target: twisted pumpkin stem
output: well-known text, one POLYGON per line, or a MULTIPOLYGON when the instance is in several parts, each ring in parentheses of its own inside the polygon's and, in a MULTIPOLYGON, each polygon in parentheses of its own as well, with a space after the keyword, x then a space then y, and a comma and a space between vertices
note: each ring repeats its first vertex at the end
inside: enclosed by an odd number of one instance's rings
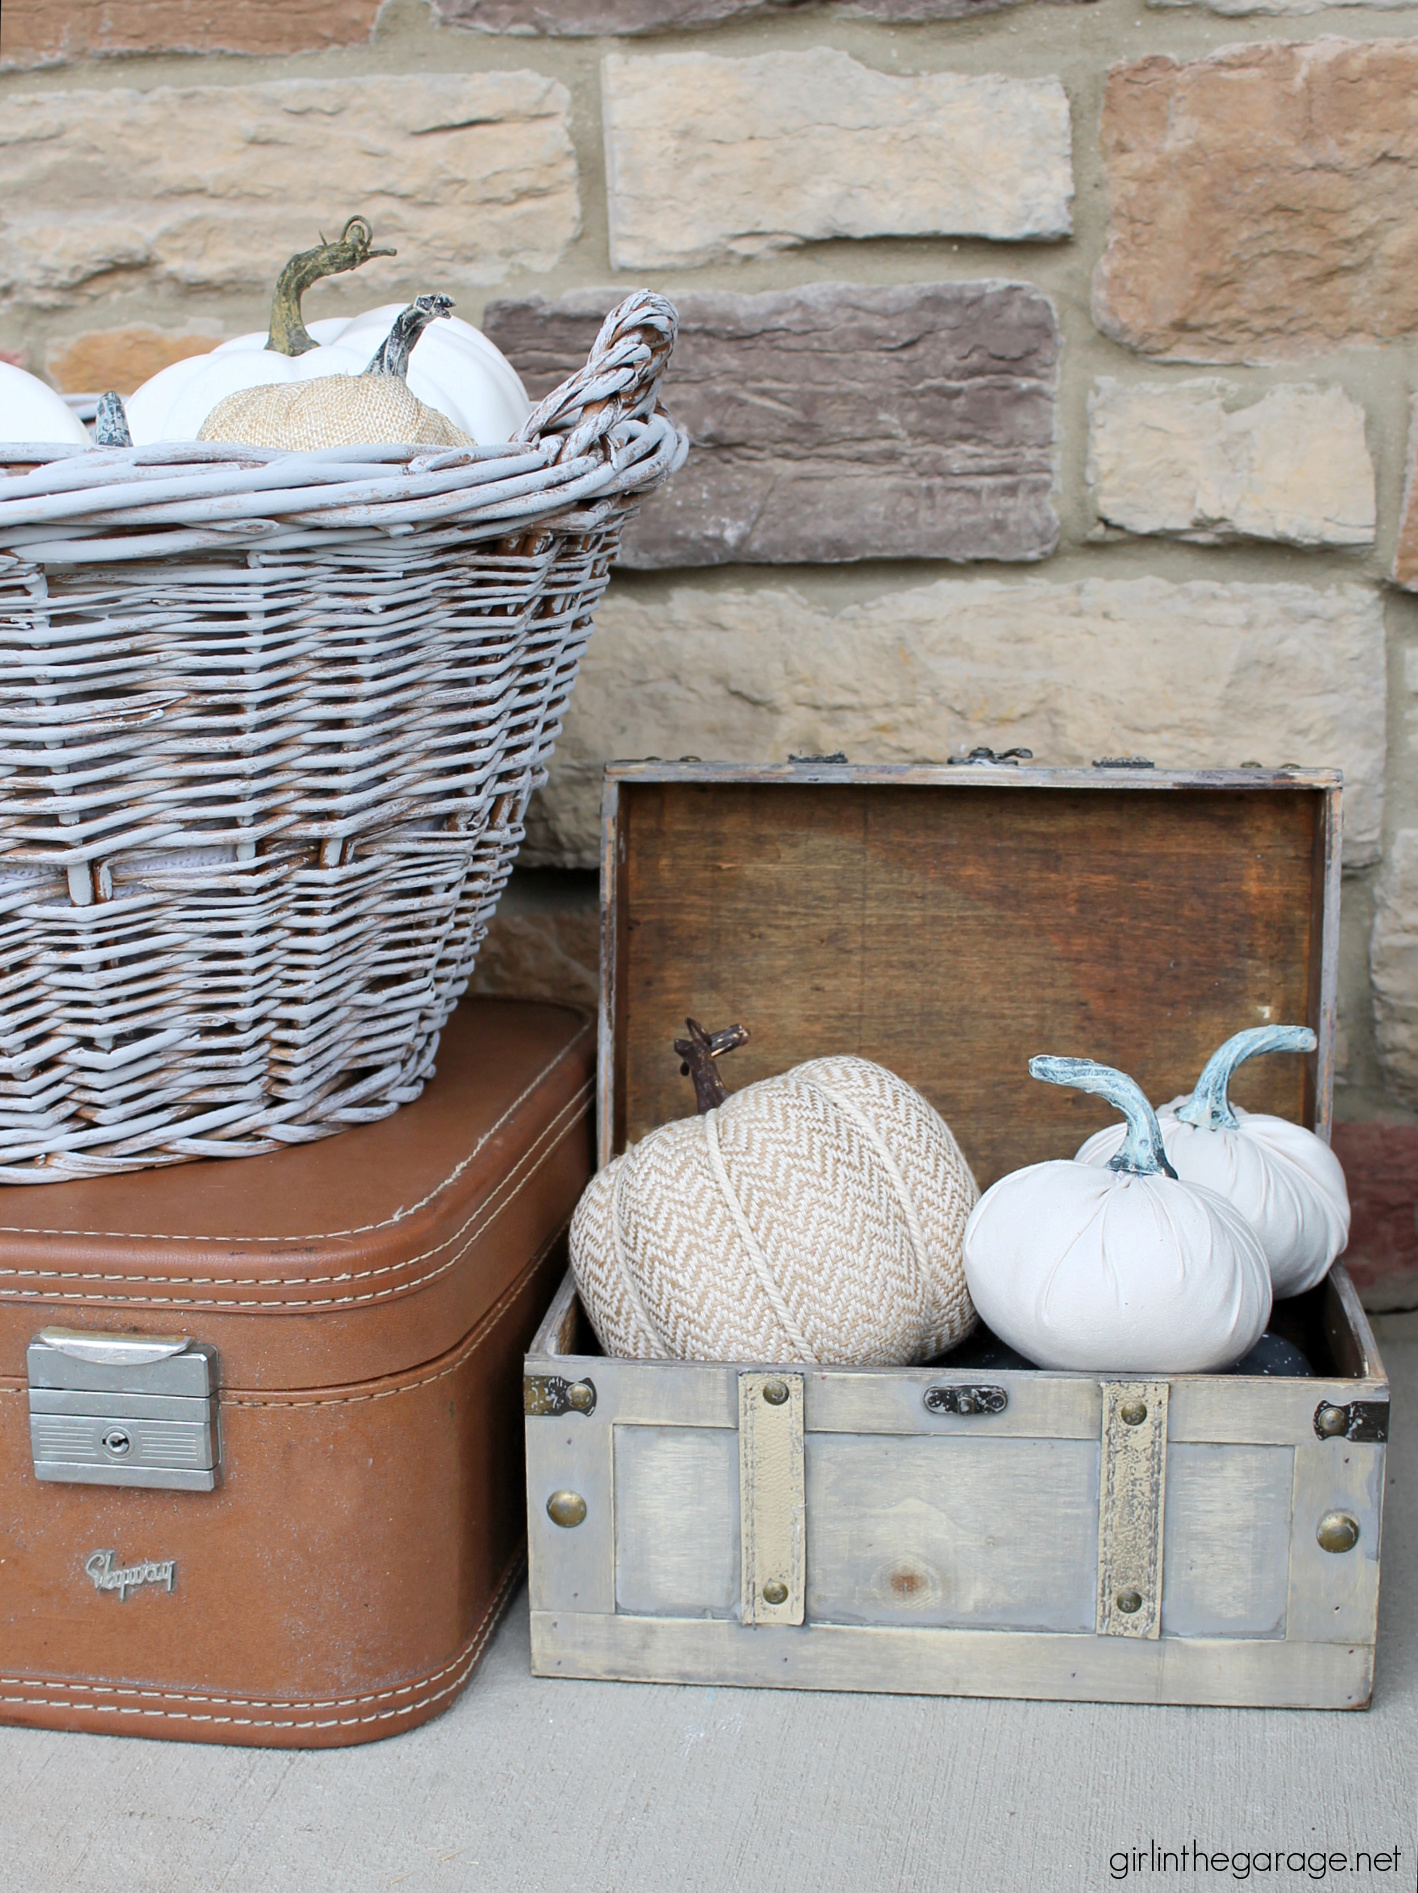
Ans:
POLYGON ((1127 1122, 1127 1134, 1123 1145, 1107 1167, 1121 1173, 1141 1175, 1163 1174, 1176 1180, 1177 1174, 1167 1158, 1158 1119, 1143 1091, 1129 1075, 1089 1060, 1061 1057, 1040 1056, 1029 1060, 1030 1075, 1043 1081, 1076 1088, 1101 1096, 1123 1114, 1127 1122))
POLYGON ((1207 1061, 1191 1097, 1176 1108, 1177 1119, 1209 1130, 1238 1129, 1238 1121, 1229 1100, 1229 1084, 1235 1069, 1249 1058, 1271 1052, 1313 1052, 1318 1042, 1313 1029, 1297 1026, 1269 1026, 1247 1029, 1228 1039, 1207 1061))
POLYGON ((123 401, 116 391, 109 391, 100 396, 97 406, 95 425, 95 444, 100 448, 112 447, 125 448, 133 445, 123 401))
POLYGON ((352 217, 346 224, 339 239, 330 242, 323 239, 317 247, 292 256, 279 275, 273 296, 267 349, 294 358, 319 346, 304 325, 301 305, 303 295, 317 280, 357 268, 371 257, 397 255, 396 250, 372 248, 372 227, 363 216, 352 217))
POLYGON ((367 376, 395 376, 402 380, 406 379, 411 352, 426 327, 433 321, 450 317, 454 304, 446 294, 422 295, 400 313, 384 342, 363 372, 367 376))
POLYGON ((747 1042, 750 1036, 747 1029, 738 1024, 711 1034, 692 1018, 685 1021, 690 1035, 688 1040, 674 1040, 674 1050, 682 1059, 681 1076, 692 1076, 695 1085, 697 1114, 703 1115, 723 1104, 729 1095, 714 1065, 715 1059, 747 1042))

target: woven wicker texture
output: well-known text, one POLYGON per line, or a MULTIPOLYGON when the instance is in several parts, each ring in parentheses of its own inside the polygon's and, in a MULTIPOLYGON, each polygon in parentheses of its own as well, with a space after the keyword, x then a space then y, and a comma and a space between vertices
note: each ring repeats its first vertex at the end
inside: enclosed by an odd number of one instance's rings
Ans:
POLYGON ((430 453, 412 445, 344 447, 306 454, 180 443, 144 449, 6 448, 0 466, 0 1181, 35 1182, 270 1149, 383 1116, 419 1093, 515 856, 529 794, 541 782, 623 525, 636 497, 679 465, 686 445, 655 401, 675 330, 671 305, 641 293, 609 316, 585 368, 545 399, 513 444, 430 453))
POLYGON ((304 382, 264 385, 227 394, 213 409, 199 431, 198 440, 275 447, 298 451, 365 443, 403 442, 451 447, 472 445, 470 438, 441 412, 421 402, 397 375, 332 375, 304 382))
POLYGON ((634 1357, 766 1362, 811 1361, 874 1365, 926 1361, 952 1345, 975 1323, 960 1259, 964 1227, 979 1190, 947 1125, 924 1099, 895 1075, 861 1058, 817 1059, 737 1093, 718 1109, 656 1129, 599 1173, 582 1197, 571 1226, 571 1258, 581 1296, 606 1353, 634 1357))

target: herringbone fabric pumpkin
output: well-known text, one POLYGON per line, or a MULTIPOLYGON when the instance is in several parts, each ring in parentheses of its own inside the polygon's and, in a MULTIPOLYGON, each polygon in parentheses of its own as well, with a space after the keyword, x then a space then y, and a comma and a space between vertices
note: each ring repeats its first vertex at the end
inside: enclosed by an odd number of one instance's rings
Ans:
POLYGON ((607 1354, 644 1358, 825 1362, 878 1365, 924 1361, 944 1351, 975 1325, 960 1258, 964 1227, 979 1190, 947 1125, 920 1094, 884 1068, 855 1057, 829 1057, 743 1089, 714 1111, 659 1127, 599 1173, 580 1200, 571 1229, 571 1259, 584 1305, 607 1354))

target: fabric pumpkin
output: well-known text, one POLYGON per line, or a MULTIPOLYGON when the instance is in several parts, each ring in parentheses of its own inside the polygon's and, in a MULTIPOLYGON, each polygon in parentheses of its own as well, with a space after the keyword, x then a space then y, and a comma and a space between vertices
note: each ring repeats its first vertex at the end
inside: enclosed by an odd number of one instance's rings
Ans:
POLYGON ((8 443, 63 444, 90 445, 89 437, 83 424, 63 399, 42 380, 9 363, 0 363, 0 441, 8 443))
MULTIPOLYGON (((1204 1185, 1226 1198, 1250 1222, 1266 1255, 1275 1297, 1297 1296, 1322 1280, 1349 1240, 1350 1208, 1343 1169, 1329 1145, 1304 1127, 1274 1115, 1248 1112, 1229 1103, 1228 1086, 1236 1066, 1253 1056, 1276 1051, 1314 1051, 1317 1039, 1309 1028, 1281 1026, 1248 1029, 1229 1038, 1210 1058, 1192 1094, 1173 1099, 1157 1113, 1167 1158, 1182 1180, 1204 1185)), ((1111 1126, 1087 1140, 1076 1154, 1080 1163, 1108 1164, 1125 1134, 1111 1126)))
POLYGON ((423 296, 400 314, 383 347, 361 375, 331 375, 301 384, 279 383, 255 387, 226 396, 210 413, 197 438, 297 451, 380 442, 418 443, 450 448, 474 444, 439 411, 428 407, 414 396, 405 379, 410 352, 429 322, 446 317, 452 304, 445 296, 423 296))
MULTIPOLYGON (((216 405, 232 393, 283 382, 301 383, 331 375, 359 375, 391 329, 403 305, 383 305, 351 318, 335 318, 304 325, 300 298, 317 280, 357 268, 370 257, 394 255, 394 251, 373 249, 369 223, 351 218, 340 238, 293 257, 282 272, 274 295, 269 330, 235 337, 208 354, 173 363, 143 384, 128 401, 129 424, 136 444, 195 439, 216 405)), ((438 410, 470 439, 490 443, 511 439, 532 407, 515 369, 487 338, 469 324, 452 315, 425 338, 408 373, 410 390, 426 406, 438 410)))
POLYGON ((964 1234, 964 1266, 971 1297, 986 1325, 1023 1356, 1045 1368, 1134 1375, 1189 1373, 1228 1368, 1247 1354, 1265 1331, 1272 1300, 1269 1271, 1258 1239, 1241 1213, 1215 1191, 1179 1180, 1167 1162, 1156 1117, 1139 1087, 1122 1073, 1081 1059, 1035 1058, 1029 1068, 1035 1077, 1096 1092, 1127 1115, 1120 1150, 1106 1167, 1063 1159, 1036 1164, 1001 1178, 980 1198, 964 1234))
POLYGON ((926 1361, 961 1339, 975 1322, 961 1267, 961 1238, 978 1189, 950 1130, 926 1100, 891 1072, 859 1057, 819 1058, 744 1089, 697 1117, 671 1122, 652 1132, 597 1174, 578 1205, 571 1227, 571 1260, 584 1306, 607 1354, 642 1358, 881 1365, 926 1361))

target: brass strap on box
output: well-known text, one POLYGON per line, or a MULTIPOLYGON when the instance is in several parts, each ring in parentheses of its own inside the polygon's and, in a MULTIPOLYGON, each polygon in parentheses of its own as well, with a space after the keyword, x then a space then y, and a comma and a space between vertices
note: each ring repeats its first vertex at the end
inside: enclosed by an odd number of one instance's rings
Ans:
POLYGON ((1110 1381, 1102 1382, 1102 1408, 1098 1574, 1096 1631, 1100 1635, 1157 1639, 1160 1633, 1168 1394, 1168 1382, 1110 1381))

